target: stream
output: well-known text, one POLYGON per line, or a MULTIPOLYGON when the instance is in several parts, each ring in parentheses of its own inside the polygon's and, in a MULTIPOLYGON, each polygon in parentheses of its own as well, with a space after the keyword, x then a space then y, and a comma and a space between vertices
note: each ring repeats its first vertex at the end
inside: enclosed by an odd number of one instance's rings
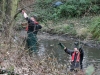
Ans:
MULTIPOLYGON (((68 62, 69 60, 70 62, 70 57, 67 53, 66 54, 62 48, 61 50, 61 48, 58 44, 59 42, 63 43, 66 47, 72 50, 73 50, 74 46, 74 42, 76 42, 71 39, 66 39, 65 41, 62 37, 56 36, 47 36, 49 35, 46 36, 40 35, 38 36, 39 40, 39 53, 38 51, 39 56, 43 57, 42 56, 50 55, 51 57, 55 56, 53 57, 57 58, 57 61, 62 64, 67 64, 68 62), (41 40, 40 38, 41 36, 41 40)), ((98 68, 100 71, 100 50, 96 48, 91 47, 93 48, 87 46, 83 46, 84 52, 83 67, 85 68, 90 64, 94 64, 97 70, 98 68)))
MULTIPOLYGON (((61 47, 57 44, 60 42, 64 44, 67 48, 73 50, 74 46, 74 42, 75 42, 72 38, 68 38, 57 35, 56 34, 54 35, 46 33, 42 33, 41 35, 41 33, 37 35, 38 39, 39 47, 38 46, 39 50, 38 48, 39 52, 38 50, 38 56, 42 58, 44 58, 46 56, 50 56, 52 59, 53 57, 56 58, 58 63, 63 64, 68 64, 68 62, 70 61, 70 57, 67 53, 66 54, 62 48, 61 50, 61 47)), ((98 72, 99 69, 100 71, 100 49, 93 47, 91 47, 83 45, 84 55, 83 64, 83 68, 86 68, 88 65, 93 64, 98 72)), ((23 35, 23 32, 22 33, 23 35)))

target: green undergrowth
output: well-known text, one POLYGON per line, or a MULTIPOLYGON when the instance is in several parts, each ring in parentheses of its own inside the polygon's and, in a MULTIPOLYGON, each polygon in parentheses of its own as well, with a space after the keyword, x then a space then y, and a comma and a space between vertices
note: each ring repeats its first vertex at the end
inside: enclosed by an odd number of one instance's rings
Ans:
POLYGON ((94 39, 99 40, 100 40, 100 16, 95 16, 97 17, 94 17, 91 23, 90 29, 90 33, 91 32, 94 39))
MULTIPOLYGON (((28 13, 29 16, 31 16, 35 15, 37 18, 37 20, 41 23, 39 24, 43 26, 42 31, 48 32, 52 34, 64 34, 76 36, 76 37, 79 36, 85 39, 85 38, 90 39, 98 39, 99 41, 100 37, 99 32, 100 32, 99 27, 99 17, 97 16, 99 13, 100 12, 99 9, 98 2, 100 1, 97 1, 93 2, 95 1, 85 0, 78 0, 78 3, 77 0, 73 1, 74 0, 67 0, 69 1, 63 0, 62 1, 63 5, 60 6, 56 8, 52 5, 57 1, 53 0, 45 0, 43 1, 39 0, 34 1, 36 2, 34 6, 35 7, 29 7, 32 9, 31 12, 28 13), (34 12, 33 10, 34 8, 34 12)), ((24 20, 25 23, 25 19, 23 19, 22 15, 19 15, 16 20, 20 22, 21 22, 24 20)))
POLYGON ((43 29, 41 30, 54 34, 54 33, 59 34, 65 34, 70 35, 79 36, 83 38, 91 39, 95 38, 93 39, 98 39, 100 38, 98 32, 99 34, 99 30, 100 31, 98 26, 96 25, 99 23, 94 21, 98 19, 95 18, 95 16, 99 15, 100 11, 100 6, 97 4, 100 3, 100 1, 98 0, 94 1, 94 0, 67 0, 68 1, 64 0, 61 0, 61 1, 63 4, 57 7, 54 7, 53 4, 58 1, 54 0, 48 0, 40 1, 42 0, 37 0, 36 3, 36 5, 34 7, 34 14, 36 14, 39 18, 40 20, 43 24, 43 29))
POLYGON ((77 37, 79 36, 83 38, 91 37, 90 34, 92 33, 89 32, 89 28, 92 18, 90 17, 84 17, 82 18, 74 18, 66 19, 62 19, 59 21, 55 22, 51 20, 50 22, 50 20, 45 23, 41 23, 43 27, 42 30, 43 31, 48 32, 52 34, 59 34, 63 35, 61 34, 67 35, 71 35, 77 37))

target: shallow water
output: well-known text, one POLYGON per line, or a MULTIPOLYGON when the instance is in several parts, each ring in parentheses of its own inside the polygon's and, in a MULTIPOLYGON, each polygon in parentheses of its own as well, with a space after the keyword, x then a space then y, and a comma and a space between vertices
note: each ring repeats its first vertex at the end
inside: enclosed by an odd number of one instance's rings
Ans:
MULTIPOLYGON (((68 64, 70 60, 70 56, 66 53, 65 53, 63 49, 61 49, 61 48, 58 44, 59 42, 63 43, 66 47, 72 50, 73 50, 74 46, 74 42, 76 42, 72 39, 74 38, 69 38, 68 40, 68 38, 56 35, 51 35, 47 33, 45 33, 37 35, 39 42, 38 40, 39 46, 39 52, 38 53, 39 57, 43 58, 47 56, 50 56, 52 58, 56 58, 58 63, 64 64, 68 64)), ((100 71, 100 50, 97 48, 90 47, 86 46, 83 45, 84 52, 83 67, 85 68, 90 64, 94 64, 96 68, 97 71, 99 69, 100 71)), ((26 33, 27 32, 23 33, 26 34, 26 33)))
MULTIPOLYGON (((48 55, 52 57, 56 57, 58 62, 62 64, 67 64, 68 62, 69 60, 70 62, 70 57, 67 53, 66 54, 62 48, 61 50, 61 47, 57 44, 60 42, 61 42, 68 48, 73 50, 74 46, 73 42, 74 43, 75 42, 71 40, 61 41, 53 39, 54 40, 42 39, 39 41, 39 53, 38 51, 39 56, 42 56, 40 57, 48 55)), ((88 66, 86 65, 92 64, 96 65, 99 69, 100 67, 100 63, 99 65, 100 61, 100 50, 96 49, 97 48, 92 48, 84 46, 83 45, 84 53, 85 53, 83 63, 83 67, 85 68, 88 66)))

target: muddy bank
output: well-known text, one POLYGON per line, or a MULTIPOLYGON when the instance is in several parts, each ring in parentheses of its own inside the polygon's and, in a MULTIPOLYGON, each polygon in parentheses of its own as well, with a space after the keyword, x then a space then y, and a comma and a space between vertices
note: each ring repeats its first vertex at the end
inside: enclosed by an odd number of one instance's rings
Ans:
POLYGON ((53 34, 52 34, 44 32, 39 33, 41 32, 39 32, 37 36, 39 40, 42 39, 54 40, 58 39, 56 40, 64 41, 71 40, 77 42, 75 41, 79 41, 85 46, 91 47, 95 48, 100 49, 100 42, 98 41, 85 39, 83 40, 84 39, 80 39, 77 37, 66 35, 61 34, 63 35, 53 34))
MULTIPOLYGON (((65 52, 59 49, 57 49, 58 47, 53 46, 52 43, 55 44, 57 44, 60 40, 61 42, 66 41, 67 43, 67 40, 72 41, 73 41, 73 42, 78 40, 79 39, 70 36, 62 35, 55 34, 51 34, 44 32, 40 33, 40 31, 37 36, 40 41, 40 49, 38 61, 35 55, 34 58, 33 58, 29 56, 27 50, 24 50, 24 49, 22 46, 19 50, 19 42, 16 48, 16 42, 14 45, 13 49, 11 49, 7 51, 6 52, 5 45, 3 46, 1 57, 3 58, 2 65, 5 70, 8 68, 11 68, 11 73, 12 71, 12 70, 19 74, 20 75, 24 75, 26 72, 26 74, 37 75, 37 74, 40 75, 40 74, 42 75, 46 74, 45 75, 51 74, 49 73, 55 74, 53 73, 60 75, 58 74, 62 75, 60 74, 65 75, 67 75, 68 68, 66 68, 69 64, 61 65, 63 64, 58 63, 58 61, 57 56, 62 62, 62 59, 65 63, 68 62, 69 57, 68 56, 67 57, 65 52), (51 54, 52 50, 54 53, 53 55, 55 55, 54 58, 51 59, 49 54, 51 54), (42 43, 41 41, 42 39, 42 43), (45 41, 46 39, 46 43, 45 41), (48 54, 49 56, 47 56, 48 54), (56 56, 56 60, 55 58, 56 56), (67 69, 67 71, 65 70, 67 69), (56 40, 58 41, 55 41, 56 40), (5 59, 7 60, 4 60, 5 59)), ((94 54, 93 55, 90 54, 88 55, 87 54, 84 61, 85 66, 87 66, 87 63, 86 62, 90 63, 89 61, 92 59, 96 60, 95 61, 99 60, 100 57, 98 57, 99 52, 96 50, 92 50, 94 51, 90 51, 94 54), (92 58, 90 58, 92 56, 94 57, 92 58), (89 57, 87 56, 89 56, 91 56, 89 57)), ((18 33, 17 31, 18 35, 15 35, 21 39, 21 38, 23 39, 19 41, 21 42, 24 38, 23 37, 28 36, 25 34, 27 34, 26 31, 21 31, 18 33), (20 36, 24 36, 22 37, 20 36)), ((87 53, 87 50, 85 50, 86 55, 87 53)), ((88 41, 87 43, 89 43, 88 41)))
MULTIPOLYGON (((81 42, 84 46, 92 47, 95 48, 100 49, 100 42, 98 41, 87 39, 80 39, 79 37, 71 36, 73 35, 60 34, 61 35, 57 34, 53 34, 45 32, 38 31, 40 32, 37 34, 38 40, 44 39, 51 40, 55 40, 64 41, 71 40, 76 42, 77 41, 81 42)), ((20 35, 18 36, 16 37, 18 37, 23 40, 23 39, 27 37, 27 32, 23 30, 21 31, 16 32, 20 35)), ((0 35, 1 37, 1 32, 0 35)))

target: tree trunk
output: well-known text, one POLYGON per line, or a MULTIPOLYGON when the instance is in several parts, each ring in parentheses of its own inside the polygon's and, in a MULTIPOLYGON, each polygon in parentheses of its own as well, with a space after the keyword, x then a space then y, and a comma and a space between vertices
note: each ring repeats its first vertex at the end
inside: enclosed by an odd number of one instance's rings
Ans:
POLYGON ((10 43, 10 41, 12 37, 13 27, 15 23, 14 17, 16 13, 18 6, 18 4, 19 0, 0 0, 0 15, 1 19, 0 17, 1 23, 1 25, 3 28, 4 29, 3 34, 5 34, 4 37, 6 37, 8 43, 10 43))
POLYGON ((9 31, 11 32, 15 22, 14 17, 17 11, 18 3, 19 0, 8 0, 11 1, 10 5, 11 6, 10 9, 9 13, 10 11, 10 15, 9 18, 10 16, 10 21, 9 26, 10 30, 9 31))
POLYGON ((5 0, 1 0, 0 3, 0 18, 1 22, 0 25, 2 25, 5 14, 5 0))
POLYGON ((8 27, 12 25, 13 23, 14 25, 14 16, 16 13, 18 5, 19 0, 1 0, 0 3, 0 19, 1 23, 0 24, 3 25, 3 26, 5 30, 5 24, 7 28, 8 27), (9 24, 10 24, 10 25, 9 26, 9 24))
POLYGON ((11 18, 9 23, 8 26, 9 24, 8 28, 9 26, 9 30, 8 33, 9 31, 8 36, 8 40, 9 48, 7 49, 11 48, 11 41, 13 33, 14 32, 13 27, 15 23, 14 17, 16 13, 18 5, 18 1, 20 0, 9 0, 11 1, 10 6, 10 12, 9 10, 10 14, 10 18, 11 18))

